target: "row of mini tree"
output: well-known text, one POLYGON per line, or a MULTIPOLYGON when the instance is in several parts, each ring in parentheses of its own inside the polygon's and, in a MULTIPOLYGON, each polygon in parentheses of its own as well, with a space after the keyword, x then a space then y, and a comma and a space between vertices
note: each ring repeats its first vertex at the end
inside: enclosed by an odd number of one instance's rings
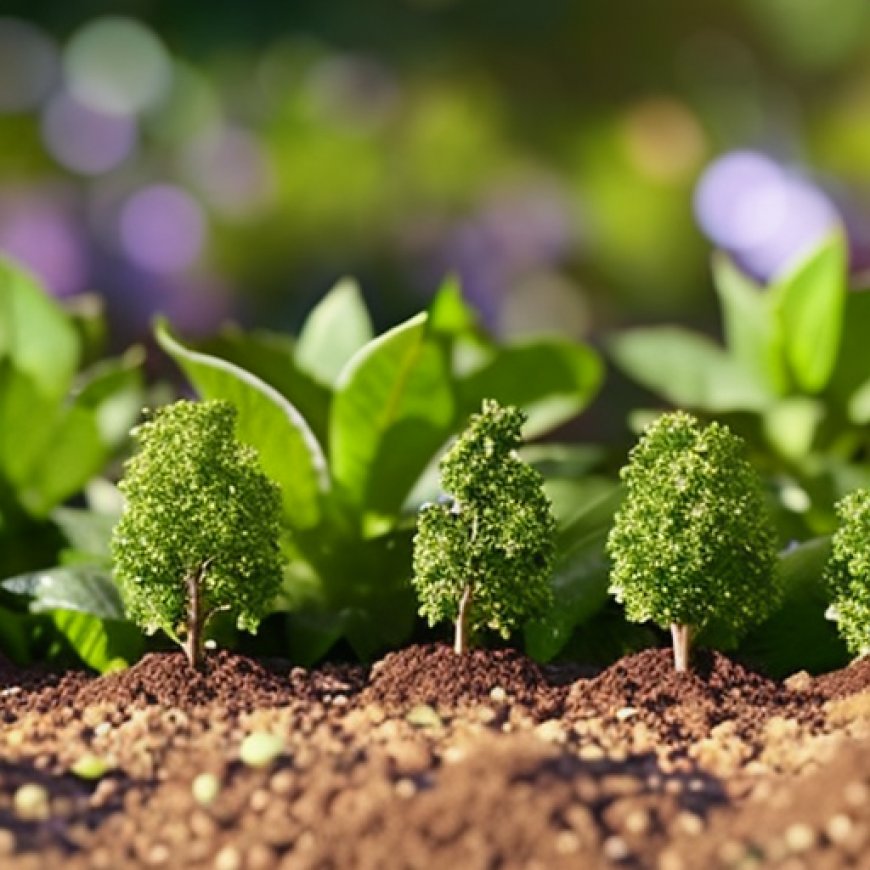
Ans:
MULTIPOLYGON (((280 499, 277 488, 260 470, 255 452, 235 439, 233 406, 223 401, 181 402, 160 409, 133 433, 141 449, 128 463, 121 488, 126 498, 125 511, 112 537, 115 572, 129 615, 148 631, 162 629, 183 647, 193 667, 201 663, 204 632, 213 614, 229 610, 243 629, 255 630, 282 584, 278 544, 280 499)), ((612 564, 610 588, 632 621, 651 621, 671 630, 676 670, 688 668, 691 636, 712 624, 738 635, 773 612, 781 600, 775 534, 759 476, 746 458, 742 441, 721 424, 703 427, 691 415, 678 411, 662 415, 644 433, 621 474, 626 492, 606 545, 612 564)), ((476 634, 488 628, 507 636, 525 620, 540 614, 551 601, 549 579, 554 559, 555 524, 540 475, 519 456, 523 414, 488 399, 440 462, 444 497, 421 508, 414 545, 412 582, 420 601, 420 612, 432 624, 449 620, 455 624, 455 652, 462 654, 476 634)), ((828 575, 833 597, 831 613, 853 654, 862 654, 870 648, 870 492, 858 490, 837 505, 842 524, 835 536, 828 575)))

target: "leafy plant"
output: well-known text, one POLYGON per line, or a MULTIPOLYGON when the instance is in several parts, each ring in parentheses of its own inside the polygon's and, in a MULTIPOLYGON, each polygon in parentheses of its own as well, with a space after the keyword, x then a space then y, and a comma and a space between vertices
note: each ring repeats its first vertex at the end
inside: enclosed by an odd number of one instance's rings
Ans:
POLYGON ((502 407, 495 401, 485 400, 480 414, 473 415, 466 429, 440 462, 442 485, 448 496, 437 504, 426 505, 420 511, 414 545, 414 585, 420 601, 420 612, 432 625, 448 618, 455 623, 454 652, 464 654, 472 634, 485 627, 507 636, 524 619, 538 615, 552 600, 548 581, 553 566, 555 525, 541 475, 517 455, 524 415, 514 407, 502 407))
POLYGON ((124 441, 141 405, 140 349, 133 349, 121 359, 104 361, 79 370, 95 352, 85 335, 99 332, 99 312, 66 312, 48 295, 33 276, 9 260, 0 258, 0 485, 0 577, 48 564, 64 541, 52 517, 56 508, 83 488, 90 479, 100 473, 124 441))
POLYGON ((181 401, 160 409, 133 432, 141 450, 129 461, 120 487, 128 502, 111 540, 116 576, 130 617, 150 632, 162 629, 182 646, 192 667, 200 666, 204 631, 213 615, 224 610, 235 616, 239 627, 253 632, 273 601, 282 580, 278 552, 280 491, 261 471, 255 451, 235 440, 234 427, 236 412, 231 403, 216 401, 200 403, 181 401))
POLYGON ((832 554, 825 573, 833 598, 828 614, 836 621, 839 632, 853 656, 862 656, 870 652, 870 490, 862 489, 851 493, 838 502, 835 509, 841 522, 832 539, 832 554))
POLYGON ((632 451, 621 476, 627 491, 606 544, 613 563, 610 590, 625 606, 628 620, 640 622, 651 620, 672 631, 676 671, 687 669, 691 635, 712 623, 737 635, 773 611, 781 596, 777 567, 776 537, 766 507, 760 479, 744 455, 743 441, 717 422, 703 428, 690 414, 679 411, 662 415, 646 431, 632 451))
POLYGON ((276 607, 285 614, 287 651, 299 661, 313 661, 344 637, 363 659, 406 640, 413 628, 416 608, 410 584, 411 542, 420 487, 454 433, 487 396, 523 407, 531 434, 542 434, 579 413, 597 390, 603 372, 599 358, 588 347, 561 339, 539 338, 502 346, 495 342, 478 325, 455 283, 447 281, 427 310, 375 338, 361 295, 354 284, 344 281, 316 307, 302 328, 299 340, 271 333, 228 333, 199 348, 188 347, 171 334, 165 322, 157 326, 158 342, 179 364, 203 398, 229 400, 238 410, 238 438, 256 448, 265 471, 281 488, 285 580, 276 607), (535 379, 521 376, 534 366, 535 379))
POLYGON ((845 241, 836 233, 790 272, 767 288, 755 284, 722 253, 714 257, 713 274, 722 312, 726 346, 680 327, 661 326, 632 329, 612 337, 608 347, 617 364, 634 379, 671 404, 722 419, 750 440, 762 458, 779 494, 784 539, 831 531, 835 520, 825 506, 850 489, 869 481, 861 457, 869 447, 867 424, 870 420, 870 376, 866 363, 866 336, 870 327, 870 292, 849 291, 845 241))

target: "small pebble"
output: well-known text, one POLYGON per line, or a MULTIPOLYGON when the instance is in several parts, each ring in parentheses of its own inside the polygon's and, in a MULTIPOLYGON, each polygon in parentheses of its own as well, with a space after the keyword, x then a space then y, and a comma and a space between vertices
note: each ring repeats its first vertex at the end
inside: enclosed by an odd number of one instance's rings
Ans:
POLYGON ((621 837, 615 836, 611 836, 604 840, 602 847, 604 856, 609 860, 615 862, 622 862, 629 858, 631 853, 627 843, 621 837))
POLYGON ((619 721, 626 721, 631 718, 632 718, 638 714, 638 710, 633 707, 627 706, 618 709, 615 714, 615 718, 619 721))
POLYGON ((417 787, 413 780, 408 778, 401 778, 395 784, 394 789, 396 794, 400 797, 406 799, 413 797, 417 792, 417 787))
POLYGON ((788 827, 785 832, 784 837, 787 848, 792 852, 799 853, 807 851, 815 845, 817 840, 816 834, 812 827, 803 823, 795 823, 788 827))
POLYGON ((425 704, 418 704, 411 708, 406 715, 406 721, 413 726, 424 728, 436 728, 441 726, 442 722, 441 718, 435 709, 429 705, 425 704))
POLYGON ((265 732, 255 732, 245 737, 240 746, 240 759, 246 766, 258 768, 267 766, 280 756, 284 750, 284 743, 283 739, 273 734, 265 732))
POLYGON ((507 694, 504 688, 500 686, 495 686, 490 690, 489 695, 491 700, 497 703, 504 703, 507 699, 507 694))
POLYGON ((24 820, 31 821, 46 820, 50 815, 50 805, 48 792, 43 786, 33 783, 21 785, 16 791, 13 798, 13 806, 18 817, 24 820))
POLYGON ((221 785, 219 778, 213 773, 206 772, 200 774, 193 779, 191 786, 191 791, 196 802, 202 806, 208 806, 214 801, 219 793, 221 785))
POLYGON ((102 778, 111 767, 107 760, 100 756, 88 753, 82 756, 72 765, 70 769, 72 773, 82 779, 89 780, 96 780, 102 778))
POLYGON ((845 814, 836 814, 829 819, 825 828, 825 833, 832 843, 836 844, 840 844, 847 840, 852 832, 853 828, 853 823, 851 818, 845 814))
POLYGON ((233 846, 229 845, 222 848, 215 857, 214 866, 214 870, 240 870, 243 865, 242 856, 238 849, 233 846))
POLYGON ((580 841, 576 834, 572 831, 565 830, 558 833, 555 840, 555 849, 558 854, 565 855, 576 853, 580 847, 580 841))

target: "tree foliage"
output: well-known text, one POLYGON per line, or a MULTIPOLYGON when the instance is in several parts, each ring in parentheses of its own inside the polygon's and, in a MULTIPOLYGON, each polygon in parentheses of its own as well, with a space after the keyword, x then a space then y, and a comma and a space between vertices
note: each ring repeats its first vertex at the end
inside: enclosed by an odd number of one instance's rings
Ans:
POLYGON ((469 425, 440 462, 442 486, 447 495, 436 504, 425 505, 420 512, 414 546, 414 585, 420 601, 420 612, 432 625, 448 618, 457 624, 457 652, 464 650, 466 636, 487 627, 507 637, 522 620, 540 613, 551 601, 548 579, 553 565, 555 524, 540 474, 520 458, 516 451, 522 440, 523 413, 513 406, 503 407, 493 400, 484 400, 481 413, 472 416, 469 425))
POLYGON ((831 557, 826 570, 826 578, 833 600, 828 614, 837 622, 838 629, 851 653, 857 656, 870 653, 870 490, 860 489, 849 494, 837 503, 836 511, 840 521, 839 527, 833 536, 831 557))
POLYGON ((613 564, 609 591, 624 603, 628 620, 640 622, 651 620, 664 627, 687 627, 696 632, 712 621, 736 635, 771 613, 780 599, 775 532, 767 511, 760 478, 745 457, 743 442, 726 427, 715 422, 704 428, 689 414, 679 411, 662 415, 648 428, 629 456, 629 462, 620 473, 627 491, 606 544, 613 564))
POLYGON ((225 610, 235 615, 239 627, 253 632, 277 593, 282 577, 278 551, 280 496, 278 489, 261 471, 255 450, 238 442, 234 436, 235 408, 225 401, 192 402, 181 401, 158 410, 132 432, 141 449, 128 463, 120 487, 127 499, 124 512, 112 535, 112 552, 116 575, 129 616, 151 633, 160 628, 183 645, 192 663, 197 665, 203 628, 214 613, 225 610))

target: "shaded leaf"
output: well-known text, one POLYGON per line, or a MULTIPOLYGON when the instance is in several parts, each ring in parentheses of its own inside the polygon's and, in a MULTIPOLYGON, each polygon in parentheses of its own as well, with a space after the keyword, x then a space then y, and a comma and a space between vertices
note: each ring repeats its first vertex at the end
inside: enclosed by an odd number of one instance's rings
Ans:
POLYGON ((118 590, 109 574, 102 569, 92 566, 80 566, 56 567, 29 573, 6 579, 0 582, 0 587, 8 592, 28 598, 28 609, 33 613, 43 613, 54 610, 67 610, 85 613, 105 619, 125 620, 125 612, 118 590))
POLYGON ((603 375, 603 367, 597 354, 587 346, 564 339, 551 338, 531 340, 493 349, 491 361, 459 380, 458 387, 463 414, 475 413, 484 398, 493 398, 502 404, 519 406, 529 416, 523 432, 528 439, 545 433, 575 416, 586 407, 600 385, 603 375))

